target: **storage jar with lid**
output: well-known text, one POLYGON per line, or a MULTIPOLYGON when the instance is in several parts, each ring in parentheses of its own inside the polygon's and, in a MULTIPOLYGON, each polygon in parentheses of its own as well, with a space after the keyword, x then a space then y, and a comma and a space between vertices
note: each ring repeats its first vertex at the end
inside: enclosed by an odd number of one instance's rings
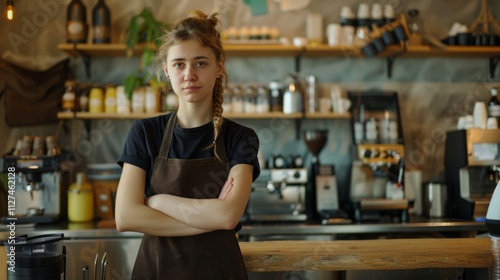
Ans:
POLYGON ((85 180, 85 174, 82 172, 78 172, 76 178, 76 182, 70 185, 68 192, 68 218, 70 222, 88 222, 93 220, 94 212, 94 201, 93 188, 91 184, 85 180))

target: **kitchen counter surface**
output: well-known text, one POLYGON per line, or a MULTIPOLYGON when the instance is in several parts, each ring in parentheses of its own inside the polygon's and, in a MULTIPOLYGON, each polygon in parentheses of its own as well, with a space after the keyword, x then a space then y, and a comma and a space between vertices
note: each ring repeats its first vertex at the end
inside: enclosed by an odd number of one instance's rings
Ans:
MULTIPOLYGON (((240 236, 293 235, 325 235, 348 234, 373 234, 396 233, 430 233, 457 232, 461 233, 474 232, 486 232, 486 227, 484 222, 469 221, 449 218, 431 219, 423 217, 411 216, 409 221, 404 223, 370 223, 366 222, 362 223, 348 223, 330 224, 326 225, 311 223, 270 223, 244 224, 242 229, 238 232, 240 236)), ((120 232, 115 229, 105 228, 98 228, 96 222, 92 223, 75 223, 61 222, 54 224, 42 224, 34 226, 28 226, 17 224, 15 231, 17 236, 24 234, 33 235, 55 233, 63 233, 66 238, 76 239, 85 238, 138 238, 142 237, 142 233, 130 232, 120 232)), ((5 239, 9 233, 5 227, 2 227, 0 233, 0 239, 5 239)))

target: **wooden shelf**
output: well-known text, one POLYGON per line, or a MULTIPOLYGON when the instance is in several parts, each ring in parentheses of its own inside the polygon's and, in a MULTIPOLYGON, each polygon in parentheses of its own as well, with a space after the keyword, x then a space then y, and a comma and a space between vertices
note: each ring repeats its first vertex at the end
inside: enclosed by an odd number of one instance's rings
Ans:
POLYGON ((167 112, 147 113, 99 113, 77 112, 76 113, 70 112, 58 112, 58 119, 80 119, 84 120, 107 119, 117 119, 115 120, 137 119, 148 118, 164 114, 167 112))
POLYGON ((230 57, 262 56, 285 57, 296 57, 300 55, 304 48, 295 46, 273 45, 224 45, 224 50, 226 51, 226 55, 230 57))
POLYGON ((327 112, 329 113, 307 113, 305 114, 305 118, 310 119, 349 119, 351 118, 351 114, 349 113, 345 113, 341 114, 332 112, 327 112))
MULTIPOLYGON (((358 48, 345 46, 336 47, 332 47, 325 45, 301 47, 278 45, 223 45, 228 56, 257 56, 296 57, 302 55, 306 57, 364 57, 364 55, 358 48)), ((420 46, 407 46, 407 50, 400 55, 403 57, 460 57, 483 58, 490 58, 500 56, 500 46, 449 46, 444 50, 427 45, 420 46)), ((126 48, 125 44, 76 44, 64 43, 58 45, 59 50, 65 51, 71 55, 76 56, 81 55, 82 52, 90 56, 126 56, 126 48)), ((376 57, 389 57, 400 53, 404 49, 400 46, 389 46, 376 57)), ((138 45, 135 50, 134 55, 140 55, 144 46, 138 45)))
MULTIPOLYGON (((123 120, 132 119, 139 119, 152 117, 168 113, 169 112, 143 113, 129 113, 125 114, 111 113, 99 113, 77 112, 76 113, 70 112, 58 112, 57 116, 60 119, 79 119, 84 120, 107 119, 123 120)), ((224 113, 223 116, 230 119, 299 119, 303 117, 303 114, 301 113, 288 114, 275 112, 270 112, 268 113, 256 113, 252 114, 246 113, 224 113)))

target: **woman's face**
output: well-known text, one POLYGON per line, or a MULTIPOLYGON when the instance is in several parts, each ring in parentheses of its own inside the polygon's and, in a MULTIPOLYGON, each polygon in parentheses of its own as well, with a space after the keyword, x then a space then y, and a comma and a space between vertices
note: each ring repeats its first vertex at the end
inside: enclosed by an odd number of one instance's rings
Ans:
POLYGON ((179 96, 180 102, 195 103, 203 103, 212 104, 212 95, 216 77, 222 75, 223 65, 223 61, 217 61, 213 50, 207 47, 203 47, 200 43, 194 40, 186 40, 178 43, 170 48, 168 53, 167 60, 164 65, 164 70, 172 85, 174 92, 179 96))

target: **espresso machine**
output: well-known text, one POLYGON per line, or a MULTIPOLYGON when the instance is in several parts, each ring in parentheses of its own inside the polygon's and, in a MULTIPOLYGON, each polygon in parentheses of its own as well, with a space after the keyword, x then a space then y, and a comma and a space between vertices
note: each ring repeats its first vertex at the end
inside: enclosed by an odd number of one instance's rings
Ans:
MULTIPOLYGON (((9 193, 15 200, 15 206, 9 208, 8 217, 2 217, 2 223, 8 223, 7 218, 17 218, 16 223, 50 223, 58 221, 62 213, 65 213, 64 209, 66 200, 63 196, 68 184, 68 176, 61 171, 59 160, 59 156, 35 155, 4 155, 3 160, 2 173, 12 173, 13 168, 15 168, 15 174, 8 178, 15 183, 15 192, 9 193)), ((8 186, 13 186, 10 182, 8 186)))
POLYGON ((453 200, 452 215, 464 219, 484 220, 494 190, 499 180, 500 164, 500 130, 468 129, 447 132, 445 144, 445 179, 453 200))
POLYGON ((253 182, 252 190, 246 212, 250 221, 255 222, 303 222, 307 220, 306 207, 306 186, 308 182, 308 175, 307 168, 274 168, 270 169, 263 169, 258 179, 253 182))
POLYGON ((354 144, 353 150, 353 159, 351 171, 350 197, 354 210, 354 217, 355 221, 370 220, 380 220, 388 217, 397 218, 401 221, 408 221, 408 215, 409 201, 404 198, 404 144, 397 92, 375 91, 353 91, 348 93, 348 97, 353 105, 350 111, 353 115, 352 122, 353 140, 354 144))

